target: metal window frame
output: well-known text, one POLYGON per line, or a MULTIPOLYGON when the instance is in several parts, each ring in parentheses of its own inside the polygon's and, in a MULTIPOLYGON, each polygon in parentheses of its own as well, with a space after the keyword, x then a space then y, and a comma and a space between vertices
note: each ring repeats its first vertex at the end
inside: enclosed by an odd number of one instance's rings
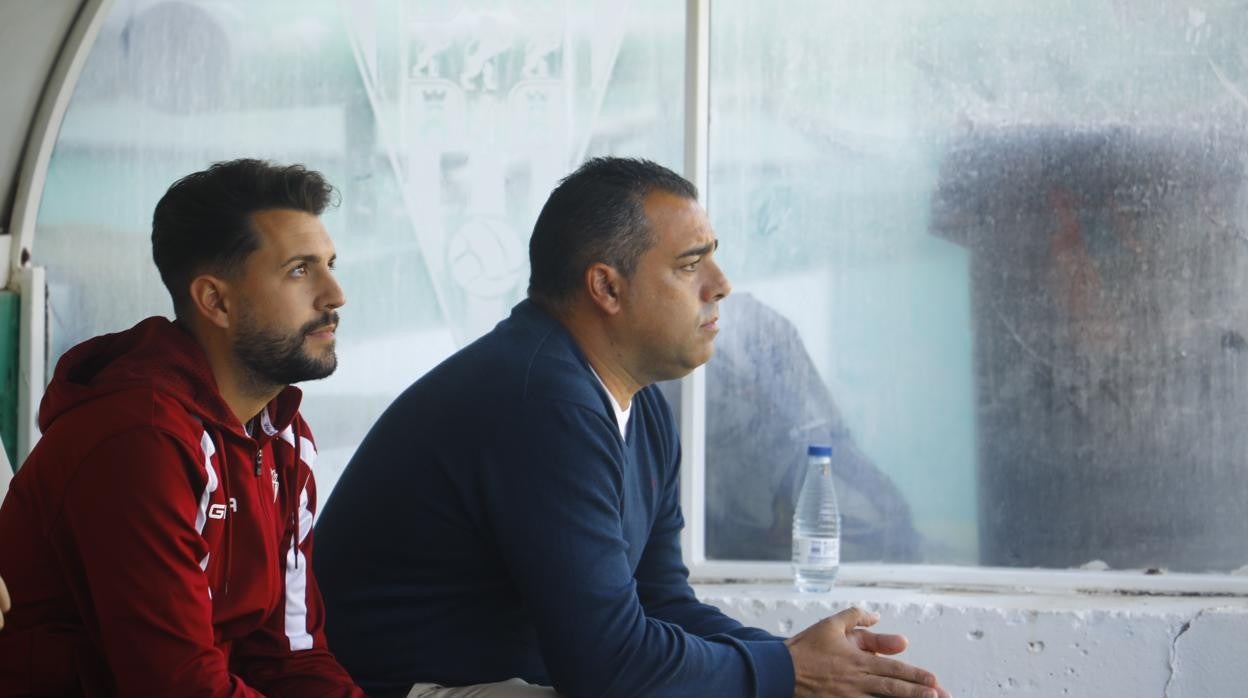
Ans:
MULTIPOLYGON (((54 146, 73 92, 97 36, 115 0, 84 0, 47 86, 27 144, 14 203, 10 244, 0 251, 0 273, 8 273, 22 295, 18 456, 20 463, 38 438, 35 415, 44 387, 48 341, 46 318, 46 274, 30 263, 36 219, 54 146)), ((1213 574, 1147 574, 1141 571, 1097 572, 1074 570, 1016 569, 930 565, 893 565, 843 564, 839 581, 852 585, 938 589, 1168 595, 1248 596, 1248 576, 1213 574)), ((705 553, 705 487, 706 375, 701 367, 682 380, 679 418, 683 448, 681 468, 681 503, 687 522, 681 538, 685 561, 695 581, 757 580, 778 581, 790 579, 790 565, 779 562, 707 560, 705 553)), ((710 91, 709 66, 711 0, 686 0, 686 61, 684 131, 684 173, 708 201, 710 91)))
POLYGON ((46 271, 32 263, 36 220, 47 179, 49 164, 64 117, 85 64, 106 17, 114 4, 114 0, 83 0, 47 83, 26 144, 18 178, 11 222, 10 247, 5 271, 21 297, 19 344, 18 419, 16 454, 18 468, 38 440, 37 411, 47 381, 48 326, 46 320, 46 271))
MULTIPOLYGON (((1144 571, 1099 571, 1001 568, 941 565, 900 565, 848 563, 841 566, 838 582, 850 585, 1002 591, 1042 591, 1176 595, 1248 596, 1248 576, 1228 574, 1150 574, 1144 571)), ((781 582, 791 579, 791 566, 784 562, 713 560, 706 557, 705 483, 706 375, 701 367, 682 380, 679 415, 682 449, 680 487, 685 526, 681 540, 684 560, 693 582, 753 581, 781 582)), ((697 186, 707 210, 712 192, 708 191, 710 143, 710 19, 713 0, 686 0, 686 41, 684 137, 684 175, 697 186)))

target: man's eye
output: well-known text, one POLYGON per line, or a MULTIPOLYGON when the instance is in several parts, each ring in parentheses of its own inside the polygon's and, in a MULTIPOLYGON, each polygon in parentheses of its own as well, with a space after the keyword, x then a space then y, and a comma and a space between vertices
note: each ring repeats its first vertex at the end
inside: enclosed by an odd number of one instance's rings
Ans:
POLYGON ((300 264, 292 269, 290 273, 293 276, 306 276, 308 269, 306 264, 300 264))
POLYGON ((681 270, 689 272, 693 272, 697 270, 698 261, 694 261, 682 266, 681 270))

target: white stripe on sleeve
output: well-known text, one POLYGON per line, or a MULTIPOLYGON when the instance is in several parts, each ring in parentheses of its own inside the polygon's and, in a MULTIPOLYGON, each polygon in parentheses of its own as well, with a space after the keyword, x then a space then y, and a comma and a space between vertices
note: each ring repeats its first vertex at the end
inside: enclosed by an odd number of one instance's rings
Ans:
POLYGON ((308 623, 306 598, 308 565, 300 547, 311 531, 313 518, 308 505, 308 492, 306 487, 300 491, 299 499, 297 540, 287 552, 285 590, 286 603, 285 612, 285 631, 289 641, 291 651, 305 650, 313 647, 313 640, 307 629, 308 623))
MULTIPOLYGON (((308 564, 300 548, 312 529, 313 517, 309 507, 308 492, 306 485, 299 494, 297 542, 286 553, 286 587, 285 630, 292 651, 311 649, 314 641, 307 630, 308 623, 306 598, 308 564)), ((311 470, 315 465, 317 453, 313 442, 300 434, 298 451, 300 459, 311 470)), ((279 432, 278 437, 293 448, 296 436, 291 425, 279 432)))
MULTIPOLYGON (((204 464, 207 475, 207 483, 200 499, 195 525, 197 533, 202 536, 204 527, 208 517, 208 509, 211 496, 218 488, 219 484, 218 477, 211 462, 211 457, 215 454, 216 448, 209 434, 206 430, 201 437, 201 446, 204 456, 204 464)), ((201 570, 206 570, 211 553, 207 553, 200 562, 201 570)))

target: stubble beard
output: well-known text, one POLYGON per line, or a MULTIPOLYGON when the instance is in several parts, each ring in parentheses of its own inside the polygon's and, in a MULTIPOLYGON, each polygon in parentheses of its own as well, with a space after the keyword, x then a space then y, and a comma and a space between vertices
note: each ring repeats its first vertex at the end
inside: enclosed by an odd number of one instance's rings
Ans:
POLYGON ((320 358, 309 353, 305 345, 309 332, 339 323, 337 314, 331 311, 307 323, 294 333, 284 334, 261 326, 248 311, 244 310, 240 316, 240 332, 233 351, 247 377, 247 381, 256 393, 262 393, 303 381, 325 378, 333 373, 337 364, 335 347, 331 344, 320 358))

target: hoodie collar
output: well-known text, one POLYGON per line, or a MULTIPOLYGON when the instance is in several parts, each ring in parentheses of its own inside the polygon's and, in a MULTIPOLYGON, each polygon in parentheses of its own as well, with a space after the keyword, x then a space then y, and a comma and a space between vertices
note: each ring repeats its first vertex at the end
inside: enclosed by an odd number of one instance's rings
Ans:
MULTIPOLYGON (((242 426, 222 397, 202 348, 190 333, 181 326, 162 317, 149 317, 126 331, 98 336, 74 346, 59 360, 39 410, 39 427, 46 432, 59 416, 76 407, 123 391, 146 388, 172 397, 203 422, 221 432, 243 434, 242 426)), ((301 390, 288 386, 262 410, 261 428, 254 436, 264 442, 291 424, 301 402, 301 390)))

